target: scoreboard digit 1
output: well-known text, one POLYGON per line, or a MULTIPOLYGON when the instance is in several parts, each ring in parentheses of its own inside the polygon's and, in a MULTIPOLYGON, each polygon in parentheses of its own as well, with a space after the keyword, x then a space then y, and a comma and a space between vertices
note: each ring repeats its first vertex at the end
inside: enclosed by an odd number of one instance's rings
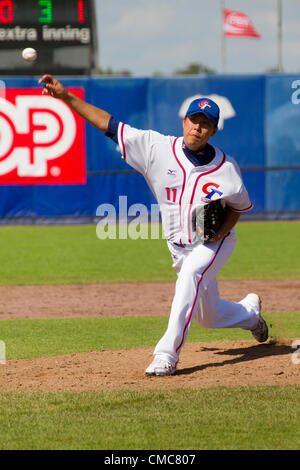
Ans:
POLYGON ((80 24, 83 24, 85 19, 84 16, 84 5, 83 0, 78 0, 78 20, 80 24))

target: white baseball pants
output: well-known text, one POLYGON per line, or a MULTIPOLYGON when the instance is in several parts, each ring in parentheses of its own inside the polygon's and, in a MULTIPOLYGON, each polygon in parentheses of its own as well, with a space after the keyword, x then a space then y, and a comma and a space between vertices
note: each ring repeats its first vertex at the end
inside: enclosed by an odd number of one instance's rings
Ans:
POLYGON ((180 352, 185 342, 193 319, 202 327, 213 328, 241 328, 250 330, 256 328, 259 312, 248 306, 243 305, 243 301, 237 303, 220 299, 217 281, 217 274, 233 253, 236 243, 234 230, 220 241, 212 244, 181 247, 168 241, 168 246, 174 262, 173 267, 176 271, 178 276, 167 329, 164 335, 158 343, 154 351, 154 355, 166 360, 174 366, 178 361, 180 352))

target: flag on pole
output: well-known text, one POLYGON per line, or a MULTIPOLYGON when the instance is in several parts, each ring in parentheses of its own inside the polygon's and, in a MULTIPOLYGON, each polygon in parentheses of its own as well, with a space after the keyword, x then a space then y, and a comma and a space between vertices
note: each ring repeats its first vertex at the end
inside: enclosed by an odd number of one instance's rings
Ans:
POLYGON ((224 9, 224 22, 223 27, 225 36, 234 36, 239 37, 243 36, 261 38, 261 35, 257 32, 252 23, 249 17, 245 14, 234 10, 224 9))

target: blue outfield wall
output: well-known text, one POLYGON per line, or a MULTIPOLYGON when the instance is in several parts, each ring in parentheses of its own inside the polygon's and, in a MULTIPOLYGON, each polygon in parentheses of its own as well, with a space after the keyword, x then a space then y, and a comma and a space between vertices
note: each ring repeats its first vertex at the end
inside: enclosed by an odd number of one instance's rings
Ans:
MULTIPOLYGON (((79 86, 84 88, 86 101, 106 110, 120 120, 140 129, 152 129, 168 135, 182 135, 182 115, 185 100, 198 95, 210 96, 220 103, 222 114, 221 128, 211 142, 235 158, 241 167, 244 180, 254 206, 250 218, 287 218, 300 216, 300 103, 300 81, 295 75, 258 75, 236 76, 209 75, 201 77, 147 78, 106 78, 90 77, 82 78, 58 77, 66 87, 79 86)), ((85 128, 87 183, 79 185, 0 185, 0 217, 4 220, 8 218, 74 218, 95 218, 98 205, 111 202, 118 210, 119 196, 126 194, 128 207, 134 203, 144 203, 149 209, 155 200, 141 175, 129 172, 130 168, 122 159, 115 143, 86 122, 85 128)), ((37 88, 38 77, 5 77, 6 88, 37 88)))

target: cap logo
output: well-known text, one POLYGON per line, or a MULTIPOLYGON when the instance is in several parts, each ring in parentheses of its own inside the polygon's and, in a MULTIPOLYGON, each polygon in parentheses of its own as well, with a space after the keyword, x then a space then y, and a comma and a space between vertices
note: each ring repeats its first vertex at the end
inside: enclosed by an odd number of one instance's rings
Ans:
POLYGON ((199 107, 204 110, 207 107, 211 108, 212 107, 209 103, 208 101, 204 100, 203 100, 199 102, 199 107))

